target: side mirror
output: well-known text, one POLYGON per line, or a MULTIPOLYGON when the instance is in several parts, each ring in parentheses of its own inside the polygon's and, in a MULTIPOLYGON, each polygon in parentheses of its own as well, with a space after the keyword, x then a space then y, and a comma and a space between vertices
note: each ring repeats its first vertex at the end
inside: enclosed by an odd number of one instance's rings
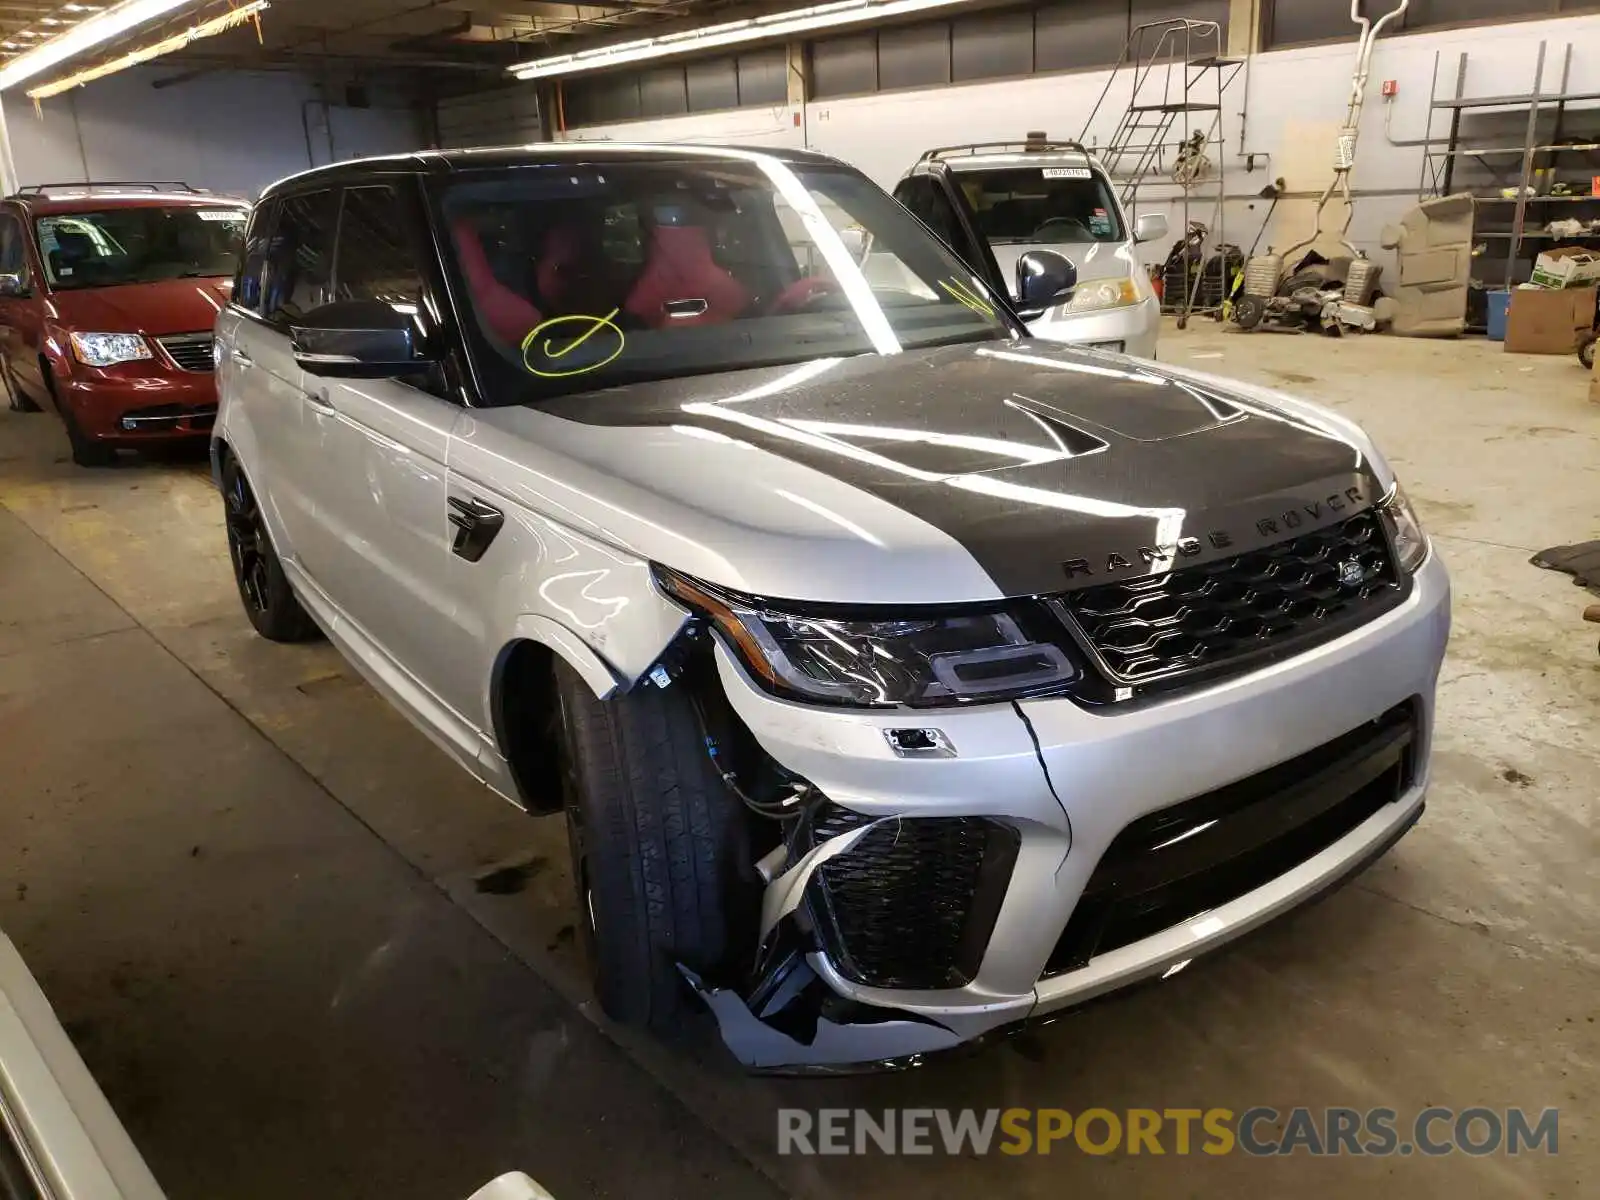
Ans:
POLYGON ((1059 253, 1047 250, 1023 252, 1016 265, 1016 293, 1020 307, 1026 315, 1040 312, 1056 303, 1069 299, 1078 282, 1078 273, 1075 264, 1059 253))
POLYGON ((417 352, 415 327, 412 314, 376 300, 330 304, 314 311, 317 326, 291 326, 292 350, 296 363, 308 372, 321 376, 379 378, 413 373, 429 367, 431 360, 417 352))
POLYGON ((29 295, 30 291, 22 275, 18 273, 0 273, 0 297, 13 298, 20 298, 29 295))
POLYGON ((1159 240, 1169 236, 1169 221, 1164 213, 1144 213, 1136 217, 1134 237, 1135 243, 1145 243, 1159 240))

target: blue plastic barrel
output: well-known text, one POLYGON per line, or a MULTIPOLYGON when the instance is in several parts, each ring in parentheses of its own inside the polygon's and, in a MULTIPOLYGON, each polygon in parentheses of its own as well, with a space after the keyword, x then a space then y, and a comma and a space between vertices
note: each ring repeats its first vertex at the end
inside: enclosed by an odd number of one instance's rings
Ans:
POLYGON ((1506 336, 1508 313, 1511 296, 1510 290, 1490 290, 1487 294, 1487 335, 1491 340, 1504 342, 1506 336))

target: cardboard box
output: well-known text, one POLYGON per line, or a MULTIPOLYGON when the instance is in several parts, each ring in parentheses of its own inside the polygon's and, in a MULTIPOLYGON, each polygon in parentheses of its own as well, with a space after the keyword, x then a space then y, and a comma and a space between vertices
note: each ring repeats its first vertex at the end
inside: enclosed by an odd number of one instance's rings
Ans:
POLYGON ((1536 286, 1549 289, 1563 289, 1583 286, 1600 280, 1600 259, 1584 246, 1563 246, 1541 253, 1537 257, 1530 281, 1536 286))
POLYGON ((1595 325, 1597 287, 1589 286, 1555 291, 1536 288, 1520 287, 1512 291, 1504 350, 1514 353, 1543 354, 1574 354, 1581 340, 1595 325))

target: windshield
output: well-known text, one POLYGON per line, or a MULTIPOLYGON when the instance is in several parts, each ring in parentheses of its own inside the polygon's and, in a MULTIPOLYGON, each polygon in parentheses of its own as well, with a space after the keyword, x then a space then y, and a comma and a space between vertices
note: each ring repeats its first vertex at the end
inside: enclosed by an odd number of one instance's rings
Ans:
POLYGON ((1125 236, 1115 200, 1104 177, 1087 166, 1042 166, 959 172, 956 176, 974 214, 979 231, 992 244, 1020 244, 1041 245, 1121 242, 1125 236))
POLYGON ((621 383, 966 341, 1005 339, 1020 334, 970 269, 935 242, 905 210, 863 176, 847 169, 690 158, 681 161, 543 166, 480 175, 443 184, 439 202, 454 258, 450 266, 489 403, 520 403, 621 383))
POLYGON ((221 205, 215 208, 168 206, 125 207, 96 212, 77 212, 37 217, 36 226, 40 253, 49 284, 56 291, 142 283, 178 278, 232 275, 247 215, 247 209, 221 205))

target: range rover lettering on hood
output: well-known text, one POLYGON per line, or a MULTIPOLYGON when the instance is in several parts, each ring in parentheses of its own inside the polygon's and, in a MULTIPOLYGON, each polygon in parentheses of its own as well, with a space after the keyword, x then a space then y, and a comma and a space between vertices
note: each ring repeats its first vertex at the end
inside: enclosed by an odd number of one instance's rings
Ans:
POLYGON ((1210 529, 1201 536, 1185 535, 1172 544, 1155 546, 1141 545, 1128 556, 1112 549, 1102 561, 1081 557, 1067 560, 1061 564, 1068 580, 1164 572, 1206 554, 1207 549, 1235 553, 1254 546, 1269 545, 1324 526, 1335 520, 1342 520, 1367 507, 1371 499, 1357 483, 1329 493, 1324 499, 1305 502, 1254 520, 1254 530, 1243 537, 1229 529, 1210 529))
POLYGON ((1359 444, 1294 413, 1179 378, 1154 365, 1065 347, 1038 347, 1033 343, 993 343, 838 359, 633 385, 548 401, 540 410, 567 420, 607 426, 689 426, 740 441, 832 476, 928 522, 959 542, 1007 595, 1050 593, 1224 558, 1342 521, 1379 499, 1382 491, 1359 444))

